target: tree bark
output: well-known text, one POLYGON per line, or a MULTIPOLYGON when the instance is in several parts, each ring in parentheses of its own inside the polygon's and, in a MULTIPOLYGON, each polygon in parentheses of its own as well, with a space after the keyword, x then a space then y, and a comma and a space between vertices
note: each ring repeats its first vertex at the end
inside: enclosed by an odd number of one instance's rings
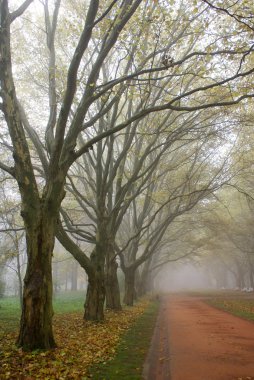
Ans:
POLYGON ((96 236, 96 245, 89 259, 80 248, 68 235, 64 230, 62 225, 59 222, 56 236, 61 243, 73 256, 85 271, 86 271, 88 279, 88 284, 85 305, 84 319, 91 321, 102 321, 104 318, 105 284, 104 283, 104 271, 105 259, 103 242, 105 231, 105 223, 100 223, 96 236))
POLYGON ((136 293, 135 286, 135 269, 131 268, 127 268, 124 273, 125 275, 125 286, 124 303, 129 306, 133 306, 135 297, 135 291, 136 293))
POLYGON ((84 319, 90 321, 95 321, 99 322, 104 320, 104 313, 105 291, 105 285, 104 272, 105 258, 103 248, 100 244, 96 244, 95 248, 91 255, 91 262, 93 269, 88 275, 88 285, 85 304, 85 308, 84 319))
POLYGON ((57 347, 53 336, 52 325, 53 310, 52 305, 52 256, 54 245, 54 237, 55 233, 53 221, 46 217, 41 217, 39 221, 34 221, 34 225, 27 229, 26 239, 27 245, 28 263, 24 281, 23 298, 22 312, 19 335, 16 344, 26 350, 41 349, 47 349, 57 347))
POLYGON ((110 258, 111 254, 111 251, 110 251, 107 258, 106 263, 106 274, 105 278, 106 294, 106 308, 109 309, 117 311, 122 310, 120 296, 120 291, 118 279, 117 275, 117 271, 118 265, 115 258, 116 257, 110 258))

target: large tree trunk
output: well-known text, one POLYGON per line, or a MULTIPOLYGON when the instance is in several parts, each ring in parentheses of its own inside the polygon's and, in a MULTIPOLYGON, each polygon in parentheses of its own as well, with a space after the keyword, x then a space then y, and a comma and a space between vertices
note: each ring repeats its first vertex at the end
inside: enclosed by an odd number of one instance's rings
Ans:
POLYGON ((94 269, 91 273, 88 273, 88 285, 85 304, 85 308, 84 319, 90 321, 104 321, 104 313, 105 291, 105 283, 104 272, 105 258, 102 245, 97 243, 95 248, 91 255, 91 263, 94 269))
POLYGON ((17 340, 17 345, 27 350, 40 349, 48 349, 56 346, 52 330, 52 319, 53 315, 52 300, 52 256, 54 244, 54 222, 48 218, 41 217, 39 221, 34 220, 33 226, 27 229, 26 237, 27 245, 28 263, 24 282, 23 297, 22 314, 21 318, 19 336, 17 340))
POLYGON ((79 263, 86 272, 88 277, 88 284, 85 305, 84 319, 91 321, 102 321, 104 318, 105 287, 104 271, 105 261, 105 251, 103 243, 105 227, 103 223, 99 227, 96 236, 96 245, 89 259, 73 241, 64 230, 60 223, 58 226, 57 237, 61 243, 73 256, 79 263))
POLYGON ((125 276, 125 286, 124 303, 129 306, 133 306, 134 301, 135 297, 136 290, 135 289, 135 269, 133 268, 128 268, 127 270, 126 268, 124 272, 125 276))
POLYGON ((120 291, 118 279, 117 275, 117 271, 118 265, 114 256, 113 258, 109 257, 113 255, 109 252, 106 262, 106 273, 105 277, 106 293, 106 308, 109 309, 113 310, 118 311, 122 309, 121 305, 120 296, 120 291))

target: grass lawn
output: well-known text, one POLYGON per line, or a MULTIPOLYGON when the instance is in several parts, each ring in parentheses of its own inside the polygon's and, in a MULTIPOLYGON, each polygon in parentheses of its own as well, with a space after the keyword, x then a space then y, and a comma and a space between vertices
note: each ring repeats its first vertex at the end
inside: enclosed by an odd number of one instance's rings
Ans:
POLYGON ((57 314, 76 312, 82 312, 84 309, 85 296, 86 292, 84 291, 67 291, 69 292, 58 293, 53 299, 53 304, 54 312, 57 314))
POLYGON ((56 379, 60 380, 115 379, 141 379, 142 367, 152 334, 158 308, 158 303, 146 299, 139 302, 132 308, 125 308, 120 312, 114 313, 109 311, 105 311, 105 322, 96 324, 83 321, 83 310, 84 296, 83 292, 58 294, 54 301, 54 333, 58 348, 49 351, 37 350, 30 352, 23 352, 14 345, 17 336, 20 313, 18 299, 13 297, 0 299, 0 379, 6 380, 19 379, 44 379, 51 380, 56 379))
MULTIPOLYGON (((19 324, 20 317, 21 313, 19 301, 18 297, 5 297, 0 299, 0 338, 3 333, 7 333, 16 330, 19 324)), ((85 292, 81 291, 73 292, 69 291, 55 295, 53 301, 53 306, 55 314, 59 314, 75 312, 82 312, 84 308, 83 306, 85 297, 85 292)))
POLYGON ((8 333, 16 329, 19 323, 20 315, 21 314, 20 310, 19 299, 16 297, 6 297, 0 299, 0 338, 4 333, 8 333))

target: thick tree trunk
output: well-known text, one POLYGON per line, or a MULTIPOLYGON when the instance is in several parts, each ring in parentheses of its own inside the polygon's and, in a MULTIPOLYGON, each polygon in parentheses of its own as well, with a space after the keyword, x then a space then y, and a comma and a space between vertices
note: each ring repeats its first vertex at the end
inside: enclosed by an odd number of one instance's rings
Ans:
POLYGON ((60 224, 58 225, 57 238, 61 243, 73 256, 87 273, 88 280, 88 284, 84 309, 85 307, 84 318, 85 320, 94 321, 102 321, 104 318, 105 287, 104 271, 105 261, 105 252, 103 243, 104 239, 104 233, 105 227, 103 223, 99 227, 96 236, 96 245, 89 259, 75 243, 68 236, 60 224))
POLYGON ((118 311, 122 309, 121 305, 120 296, 120 291, 118 279, 117 275, 117 271, 118 265, 115 259, 115 258, 110 259, 110 256, 106 264, 106 274, 105 278, 106 292, 106 308, 109 309, 113 310, 118 311))
POLYGON ((47 349, 55 347, 56 345, 53 335, 52 326, 53 309, 52 306, 52 256, 54 244, 54 227, 50 221, 42 218, 39 223, 34 223, 33 227, 27 230, 26 240, 27 244, 28 263, 24 281, 23 298, 22 312, 19 335, 17 341, 17 345, 27 350, 40 349, 47 349))
POLYGON ((136 290, 135 289, 135 269, 131 268, 127 268, 124 273, 125 275, 125 286, 124 303, 129 306, 133 306, 134 301, 135 297, 136 290))
POLYGON ((91 255, 91 262, 94 269, 93 272, 88 274, 88 285, 85 304, 85 308, 84 319, 90 321, 95 321, 99 322, 104 320, 104 313, 105 291, 105 284, 104 273, 105 257, 103 252, 103 248, 100 244, 96 244, 95 248, 91 255))

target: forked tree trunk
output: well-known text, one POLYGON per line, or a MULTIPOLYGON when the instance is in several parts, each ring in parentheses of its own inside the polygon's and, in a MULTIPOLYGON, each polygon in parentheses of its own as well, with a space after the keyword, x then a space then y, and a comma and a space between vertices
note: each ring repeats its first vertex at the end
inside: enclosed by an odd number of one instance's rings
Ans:
POLYGON ((95 321, 99 322, 104 320, 104 313, 105 291, 105 285, 104 272, 105 258, 101 247, 99 243, 95 248, 91 255, 91 262, 94 269, 93 272, 88 274, 88 285, 85 304, 85 308, 84 319, 90 321, 95 321))
POLYGON ((60 224, 58 225, 57 238, 61 243, 73 256, 87 273, 88 281, 88 285, 86 294, 86 298, 84 306, 85 309, 84 314, 84 319, 90 321, 103 321, 104 317, 105 287, 104 271, 105 261, 103 239, 104 225, 100 226, 100 233, 98 229, 96 236, 96 244, 91 254, 90 259, 87 258, 82 251, 68 236, 60 224))
POLYGON ((115 258, 110 259, 110 256, 107 261, 106 268, 105 282, 106 288, 106 308, 109 309, 117 311, 122 310, 120 296, 120 291, 118 279, 117 275, 117 271, 118 265, 115 259, 115 258))
POLYGON ((135 269, 131 268, 127 268, 124 273, 125 277, 125 286, 124 303, 129 306, 133 306, 134 301, 135 297, 136 290, 135 289, 135 269))
POLYGON ((41 349, 47 349, 55 347, 56 345, 53 335, 52 326, 53 309, 52 306, 52 256, 54 244, 54 225, 49 220, 41 218, 39 222, 34 221, 34 225, 27 230, 26 238, 27 244, 28 263, 24 282, 22 311, 19 335, 16 344, 26 350, 41 349))

